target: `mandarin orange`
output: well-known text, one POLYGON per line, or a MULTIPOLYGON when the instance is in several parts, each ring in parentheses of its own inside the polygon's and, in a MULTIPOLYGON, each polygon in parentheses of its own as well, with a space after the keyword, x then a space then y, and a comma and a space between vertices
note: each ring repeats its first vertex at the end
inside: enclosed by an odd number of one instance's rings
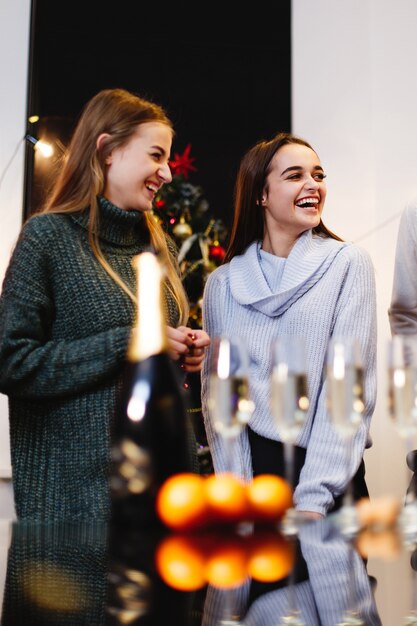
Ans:
POLYGON ((204 487, 205 481, 203 477, 197 474, 187 473, 180 473, 172 476, 166 480, 160 488, 157 495, 156 506, 157 513, 166 526, 177 531, 190 530, 202 526, 205 522, 207 517, 208 507, 204 487))
POLYGON ((271 522, 278 521, 282 518, 286 511, 293 505, 292 490, 290 484, 283 478, 273 474, 261 474, 253 478, 253 479, 247 486, 247 495, 251 517, 256 520, 271 522))
POLYGON ((248 504, 245 484, 240 478, 229 472, 209 475, 205 480, 205 496, 212 522, 236 522, 247 518, 248 510, 248 504))

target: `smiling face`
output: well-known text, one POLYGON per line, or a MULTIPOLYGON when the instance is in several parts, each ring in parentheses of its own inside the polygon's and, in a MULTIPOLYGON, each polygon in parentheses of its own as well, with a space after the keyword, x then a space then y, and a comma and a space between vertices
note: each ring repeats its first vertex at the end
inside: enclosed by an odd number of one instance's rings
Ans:
POLYGON ((172 177, 168 162, 172 141, 172 130, 168 125, 157 122, 148 122, 138 126, 137 130, 125 146, 114 149, 106 159, 106 181, 103 195, 115 205, 121 209, 144 211, 151 210, 155 194, 164 183, 171 182, 172 177))
POLYGON ((305 231, 319 225, 326 195, 325 175, 317 155, 313 150, 303 145, 295 144, 287 144, 280 148, 271 161, 270 171, 267 177, 263 195, 262 205, 264 209, 265 227, 263 246, 265 250, 283 256, 287 256, 296 239, 305 231))

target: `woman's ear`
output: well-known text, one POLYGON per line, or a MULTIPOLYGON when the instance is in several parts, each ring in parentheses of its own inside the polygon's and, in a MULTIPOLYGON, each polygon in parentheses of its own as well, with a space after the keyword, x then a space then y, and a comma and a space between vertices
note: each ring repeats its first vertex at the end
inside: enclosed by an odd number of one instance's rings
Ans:
MULTIPOLYGON (((106 140, 111 136, 107 133, 103 133, 98 136, 98 137, 96 141, 96 146, 97 150, 101 150, 105 144, 106 140)), ((105 162, 107 164, 111 164, 112 157, 112 153, 111 153, 106 157, 105 162)))

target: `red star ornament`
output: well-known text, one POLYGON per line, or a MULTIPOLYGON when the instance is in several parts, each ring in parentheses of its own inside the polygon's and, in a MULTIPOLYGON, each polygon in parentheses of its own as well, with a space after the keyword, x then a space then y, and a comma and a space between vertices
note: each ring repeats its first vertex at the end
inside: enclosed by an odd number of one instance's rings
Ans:
POLYGON ((174 160, 169 161, 169 165, 174 176, 175 175, 184 175, 185 178, 188 178, 189 173, 192 171, 197 171, 197 168, 192 164, 195 159, 194 157, 190 157, 191 144, 189 143, 182 154, 175 153, 174 160))

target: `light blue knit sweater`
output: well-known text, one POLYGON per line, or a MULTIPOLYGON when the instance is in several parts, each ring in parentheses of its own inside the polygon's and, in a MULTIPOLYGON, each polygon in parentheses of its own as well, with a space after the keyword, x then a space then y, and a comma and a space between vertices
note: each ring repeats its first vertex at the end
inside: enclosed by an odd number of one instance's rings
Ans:
MULTIPOLYGON (((218 335, 243 337, 251 356, 250 388, 256 407, 249 425, 256 433, 271 439, 280 440, 269 409, 271 364, 270 359, 271 346, 275 337, 282 335, 302 335, 306 340, 310 405, 306 424, 297 443, 307 449, 306 459, 294 497, 296 508, 325 514, 333 506, 334 498, 344 492, 349 481, 359 467, 365 448, 371 445, 369 430, 376 399, 376 299, 374 269, 369 254, 358 246, 315 235, 307 230, 299 238, 287 258, 278 290, 272 293, 260 263, 259 242, 252 243, 242 255, 236 257, 210 274, 205 287, 203 303, 203 326, 213 340, 218 335), (326 408, 326 383, 322 381, 329 338, 333 335, 356 336, 360 341, 365 362, 365 416, 352 444, 349 468, 343 442, 330 424, 326 408)), ((216 472, 226 469, 222 442, 213 430, 209 417, 207 403, 210 357, 208 353, 202 373, 202 405, 206 430, 216 472)), ((242 476, 248 480, 253 476, 248 435, 245 431, 240 438, 234 462, 242 476)))

